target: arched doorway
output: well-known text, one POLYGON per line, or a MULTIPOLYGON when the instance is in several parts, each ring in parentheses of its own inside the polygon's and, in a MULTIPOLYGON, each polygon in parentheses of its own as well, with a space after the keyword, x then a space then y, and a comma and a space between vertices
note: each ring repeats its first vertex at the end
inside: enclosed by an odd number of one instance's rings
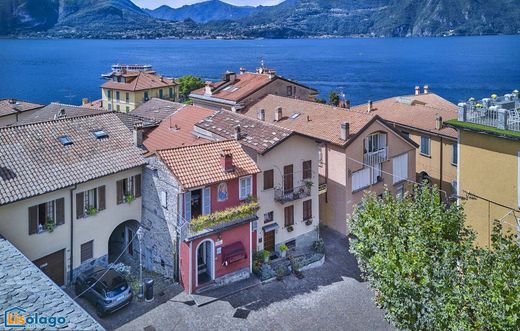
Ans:
POLYGON ((427 172, 423 171, 419 174, 419 180, 421 184, 425 183, 425 181, 427 185, 431 185, 431 178, 427 172))
POLYGON ((113 263, 117 261, 117 263, 123 263, 131 266, 135 266, 139 264, 139 253, 140 249, 139 245, 139 241, 137 237, 137 231, 139 227, 139 222, 135 220, 128 220, 118 225, 113 231, 109 238, 108 249, 108 262, 113 263))
POLYGON ((214 254, 215 250, 213 240, 207 239, 198 244, 196 251, 196 264, 197 262, 196 285, 197 287, 208 282, 212 281, 215 277, 214 254))

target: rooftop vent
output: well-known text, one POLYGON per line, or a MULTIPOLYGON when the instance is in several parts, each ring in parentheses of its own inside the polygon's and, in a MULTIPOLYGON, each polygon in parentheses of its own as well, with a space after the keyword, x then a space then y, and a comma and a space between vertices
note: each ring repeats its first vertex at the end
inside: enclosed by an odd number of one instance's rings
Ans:
POLYGON ((262 121, 265 121, 265 109, 260 109, 257 115, 258 115, 258 119, 262 121))
POLYGON ((73 143, 72 139, 68 136, 67 135, 63 135, 63 136, 58 137, 58 139, 63 146, 68 146, 73 144, 73 143))
POLYGON ((282 120, 283 112, 282 107, 278 107, 275 111, 275 113, 274 120, 277 122, 282 120))
POLYGON ((101 139, 108 138, 108 134, 103 130, 102 129, 98 129, 93 131, 92 132, 96 139, 101 139))

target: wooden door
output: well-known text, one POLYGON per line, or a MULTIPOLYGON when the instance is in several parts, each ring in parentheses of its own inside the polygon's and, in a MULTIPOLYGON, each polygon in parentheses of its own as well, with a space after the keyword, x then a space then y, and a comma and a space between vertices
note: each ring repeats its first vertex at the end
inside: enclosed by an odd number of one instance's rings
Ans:
POLYGON ((32 262, 38 267, 52 280, 59 285, 64 285, 64 274, 65 270, 64 266, 65 258, 64 249, 63 249, 36 260, 32 262))
POLYGON ((293 166, 292 164, 290 165, 284 166, 284 189, 285 193, 289 193, 293 191, 293 166))
POLYGON ((274 252, 275 250, 275 231, 273 230, 274 231, 264 232, 264 250, 266 250, 270 252, 274 252))

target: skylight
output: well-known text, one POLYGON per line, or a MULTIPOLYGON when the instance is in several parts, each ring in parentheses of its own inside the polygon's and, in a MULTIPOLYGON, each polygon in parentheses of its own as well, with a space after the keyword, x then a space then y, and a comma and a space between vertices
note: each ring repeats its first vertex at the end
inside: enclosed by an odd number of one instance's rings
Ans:
POLYGON ((63 135, 63 136, 58 137, 58 139, 64 147, 65 146, 72 145, 73 143, 72 139, 68 136, 67 135, 63 135))
POLYGON ((108 138, 108 134, 103 130, 100 129, 92 131, 93 135, 99 140, 100 139, 108 138))
POLYGON ((235 86, 231 85, 226 87, 222 90, 225 91, 230 92, 234 92, 238 90, 239 88, 235 86))
POLYGON ((290 119, 294 119, 293 120, 300 116, 300 113, 293 113, 290 117, 290 119))

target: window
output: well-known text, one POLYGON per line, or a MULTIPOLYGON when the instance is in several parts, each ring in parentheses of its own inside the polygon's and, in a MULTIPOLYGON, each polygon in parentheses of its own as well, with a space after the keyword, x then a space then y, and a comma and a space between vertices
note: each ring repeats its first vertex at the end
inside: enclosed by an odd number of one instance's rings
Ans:
POLYGON ((118 91, 115 92, 116 100, 118 103, 120 100, 120 92, 118 91))
POLYGON ((291 193, 293 190, 293 166, 292 164, 290 165, 284 166, 284 193, 291 193))
POLYGON ((265 190, 272 189, 274 186, 274 171, 272 170, 268 170, 263 172, 263 189, 265 190))
POLYGON ((264 214, 264 223, 268 223, 274 221, 274 215, 273 211, 271 211, 264 214))
POLYGON ((116 200, 117 204, 121 204, 125 202, 128 202, 132 200, 141 196, 141 175, 140 174, 133 176, 120 180, 116 182, 116 200))
POLYGON ((312 200, 307 200, 303 202, 303 220, 307 220, 312 219, 312 200))
POLYGON ((98 212, 104 210, 106 206, 105 190, 105 186, 101 186, 99 187, 82 192, 76 193, 76 218, 79 219, 84 218, 90 216, 94 216, 98 212))
POLYGON ((103 130, 99 129, 92 131, 92 132, 96 139, 99 139, 108 138, 108 134, 103 130))
POLYGON ((46 223, 54 224, 56 226, 64 224, 65 213, 64 202, 64 197, 59 199, 47 202, 37 205, 29 207, 29 235, 40 233, 46 230, 46 223))
POLYGON ((111 100, 112 94, 111 95, 111 90, 107 90, 107 96, 108 100, 111 100))
POLYGON ((130 110, 130 109, 127 105, 125 109, 125 110, 127 114, 130 110))
POLYGON ((287 86, 287 96, 292 96, 292 86, 287 86))
POLYGON ((125 99, 126 103, 129 103, 129 92, 126 92, 125 95, 125 99))
POLYGON ((58 139, 64 147, 65 146, 72 145, 73 143, 72 138, 71 140, 70 136, 65 135, 63 136, 58 137, 58 139))
POLYGON ((386 134, 384 133, 376 133, 368 136, 365 140, 365 153, 373 153, 385 148, 386 146, 386 134))
POLYGON ((110 104, 108 104, 108 110, 111 111, 112 109, 112 105, 110 104))
POLYGON ((171 86, 169 89, 169 97, 172 98, 173 98, 173 89, 171 86))
POLYGON ((451 163, 454 165, 458 165, 458 145, 457 143, 453 143, 452 146, 452 156, 451 163))
POLYGON ((399 156, 394 157, 392 161, 393 165, 393 184, 395 184, 407 179, 408 177, 408 154, 406 153, 399 156))
POLYGON ((312 161, 310 160, 306 161, 304 161, 302 166, 303 168, 303 179, 311 179, 312 177, 312 161))
POLYGON ((217 200, 220 201, 226 201, 228 198, 228 187, 226 182, 223 182, 219 184, 217 188, 217 200))
POLYGON ((161 88, 159 91, 159 98, 161 98, 162 100, 163 96, 163 91, 161 88))
POLYGON ((284 208, 284 221, 285 227, 291 226, 294 225, 294 206, 292 205, 284 208))
POLYGON ((119 112, 120 112, 120 105, 116 105, 116 111, 119 112))
POLYGON ((80 253, 81 263, 83 263, 93 258, 93 240, 91 240, 81 245, 80 249, 80 253))
POLYGON ((167 193, 166 191, 162 191, 161 194, 160 198, 161 200, 161 206, 166 209, 168 208, 167 203, 167 193))
POLYGON ((244 200, 249 197, 248 196, 252 195, 252 176, 248 176, 246 177, 241 177, 239 180, 239 198, 240 200, 244 200))
POLYGON ((149 92, 144 92, 144 101, 148 101, 149 98, 148 93, 149 92))
POLYGON ((425 155, 426 156, 430 156, 430 138, 427 136, 421 136, 421 140, 420 149, 421 154, 425 155))
POLYGON ((398 185, 396 188, 396 198, 400 199, 404 197, 404 185, 398 185))
POLYGON ((352 188, 352 192, 354 192, 362 189, 371 185, 371 168, 367 167, 353 173, 352 174, 351 180, 352 188))

